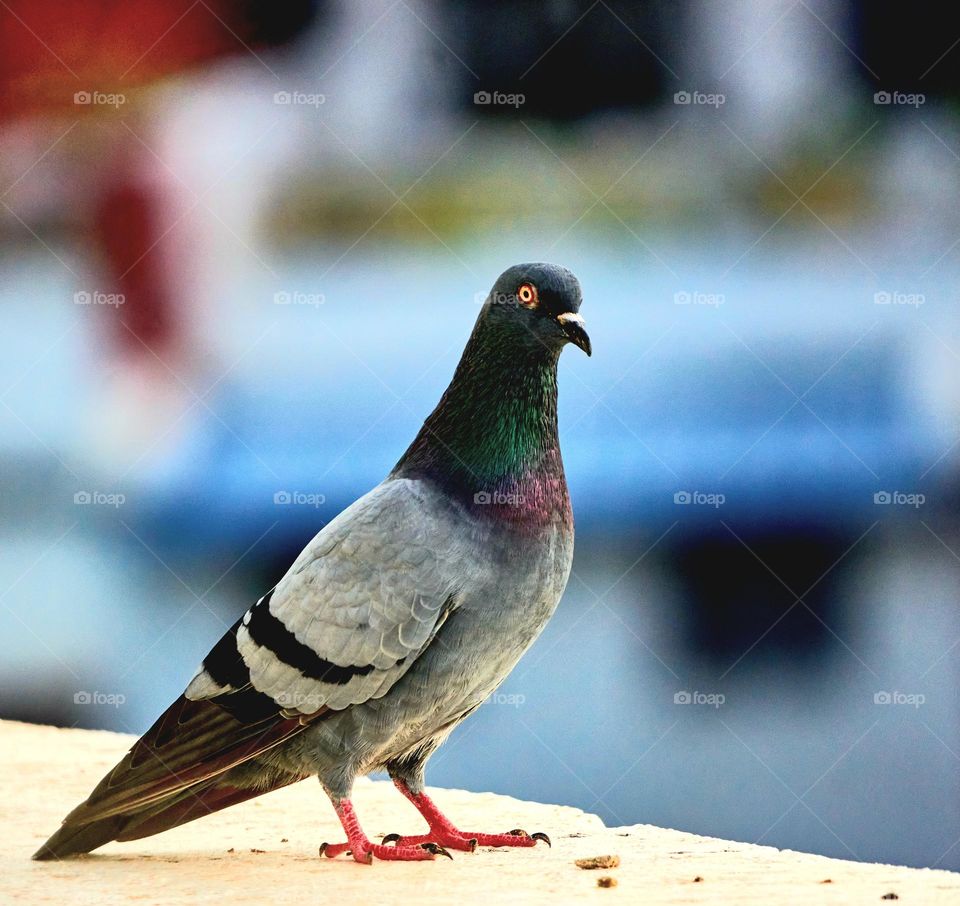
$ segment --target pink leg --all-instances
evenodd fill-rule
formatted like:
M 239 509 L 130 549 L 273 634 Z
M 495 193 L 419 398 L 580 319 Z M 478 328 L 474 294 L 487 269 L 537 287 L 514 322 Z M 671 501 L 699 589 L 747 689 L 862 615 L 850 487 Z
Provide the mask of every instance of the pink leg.
M 550 845 L 550 841 L 547 835 L 539 832 L 532 835 L 519 829 L 499 834 L 478 833 L 461 831 L 441 812 L 433 801 L 423 792 L 414 795 L 403 781 L 394 779 L 395 785 L 427 821 L 430 832 L 422 835 L 406 836 L 391 834 L 384 837 L 383 844 L 393 842 L 398 849 L 431 842 L 452 849 L 472 851 L 478 846 L 499 847 L 504 846 L 534 847 L 539 839 Z
M 374 857 L 383 860 L 416 861 L 433 859 L 437 853 L 451 857 L 446 850 L 430 841 L 418 841 L 418 843 L 401 846 L 389 846 L 371 843 L 363 832 L 349 799 L 343 799 L 333 804 L 347 836 L 347 842 L 338 844 L 321 844 L 320 854 L 332 859 L 344 852 L 351 853 L 355 861 L 367 864 L 372 863 Z

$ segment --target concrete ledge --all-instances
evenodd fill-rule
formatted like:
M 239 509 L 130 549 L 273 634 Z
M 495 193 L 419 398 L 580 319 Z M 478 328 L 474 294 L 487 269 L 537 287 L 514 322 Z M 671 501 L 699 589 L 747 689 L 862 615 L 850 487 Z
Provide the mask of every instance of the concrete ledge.
M 438 802 L 464 829 L 505 830 L 516 825 L 549 833 L 554 847 L 520 851 L 490 850 L 424 863 L 376 863 L 368 868 L 346 859 L 319 859 L 318 844 L 342 838 L 338 823 L 318 786 L 307 781 L 149 839 L 106 846 L 91 856 L 57 863 L 31 863 L 30 855 L 127 749 L 133 739 L 117 734 L 0 722 L 0 824 L 4 846 L 0 858 L 0 902 L 95 904 L 116 902 L 242 904 L 284 903 L 399 904 L 502 902 L 531 904 L 587 901 L 656 904 L 714 903 L 801 904 L 877 903 L 893 892 L 904 903 L 960 902 L 960 873 L 851 862 L 706 837 L 644 825 L 607 829 L 598 817 L 570 808 L 455 790 L 431 790 Z M 420 818 L 388 783 L 364 781 L 357 784 L 354 802 L 370 837 L 390 832 L 420 832 Z M 620 856 L 620 866 L 587 871 L 575 866 L 574 860 L 603 855 Z M 616 878 L 614 888 L 600 888 L 599 878 Z

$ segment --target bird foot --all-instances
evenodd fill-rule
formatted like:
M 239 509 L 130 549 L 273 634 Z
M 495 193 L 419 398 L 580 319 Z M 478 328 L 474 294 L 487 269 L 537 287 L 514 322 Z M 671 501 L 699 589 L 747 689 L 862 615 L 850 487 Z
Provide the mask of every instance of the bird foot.
M 460 831 L 454 827 L 435 826 L 429 834 L 410 836 L 401 836 L 397 834 L 389 834 L 382 839 L 383 845 L 393 843 L 397 849 L 407 847 L 432 843 L 451 849 L 473 852 L 477 846 L 492 847 L 512 846 L 517 847 L 534 847 L 539 840 L 551 847 L 551 842 L 548 836 L 541 832 L 530 834 L 520 829 L 498 834 L 478 833 Z
M 363 831 L 348 799 L 342 799 L 335 803 L 336 810 L 347 836 L 347 842 L 335 844 L 323 843 L 319 849 L 319 855 L 334 858 L 343 853 L 349 853 L 355 861 L 364 864 L 371 864 L 374 859 L 394 861 L 418 861 L 433 860 L 438 854 L 453 859 L 446 849 L 432 841 L 425 841 L 415 844 L 399 846 L 389 846 L 371 843 Z
M 414 845 L 390 846 L 374 844 L 365 840 L 356 844 L 348 842 L 336 844 L 323 843 L 320 847 L 319 854 L 328 858 L 335 858 L 339 855 L 345 853 L 352 856 L 354 860 L 363 864 L 371 864 L 374 858 L 387 861 L 416 861 L 433 860 L 438 854 L 453 858 L 446 849 L 431 842 L 425 842 Z
M 530 834 L 520 828 L 500 834 L 477 833 L 461 831 L 443 814 L 425 791 L 413 792 L 405 780 L 397 777 L 393 779 L 396 787 L 417 809 L 427 822 L 430 833 L 413 836 L 404 836 L 389 834 L 382 839 L 383 844 L 394 843 L 397 848 L 419 845 L 430 842 L 455 850 L 472 851 L 478 846 L 491 847 L 534 847 L 539 840 L 552 847 L 549 837 L 541 832 Z

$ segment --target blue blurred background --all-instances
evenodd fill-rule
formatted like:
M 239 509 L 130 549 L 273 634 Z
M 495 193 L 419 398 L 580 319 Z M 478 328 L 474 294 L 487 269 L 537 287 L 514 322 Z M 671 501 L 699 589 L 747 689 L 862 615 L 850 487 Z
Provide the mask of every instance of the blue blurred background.
M 496 697 L 458 730 L 431 763 L 430 782 L 582 806 L 617 824 L 641 822 L 850 858 L 960 869 L 960 524 L 957 517 L 960 413 L 958 37 L 944 7 L 822 1 L 451 3 L 427 1 L 136 3 L 13 2 L 0 8 L 0 338 L 0 717 L 141 733 L 177 694 L 223 629 L 278 580 L 306 540 L 391 468 L 446 385 L 489 285 L 512 262 L 554 260 L 579 274 L 594 358 L 568 352 L 561 361 L 561 435 L 578 528 L 574 574 L 556 617 Z

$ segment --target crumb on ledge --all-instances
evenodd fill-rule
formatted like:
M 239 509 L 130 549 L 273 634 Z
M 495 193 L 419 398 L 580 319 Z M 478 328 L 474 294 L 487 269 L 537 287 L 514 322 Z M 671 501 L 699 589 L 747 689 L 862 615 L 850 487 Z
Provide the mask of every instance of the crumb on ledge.
M 597 879 L 597 886 L 601 888 L 611 888 L 616 887 L 618 883 L 617 879 L 611 876 L 604 876 Z
M 582 869 L 589 870 L 617 868 L 620 864 L 620 857 L 616 855 L 602 855 L 598 856 L 585 858 L 575 860 L 576 866 Z

